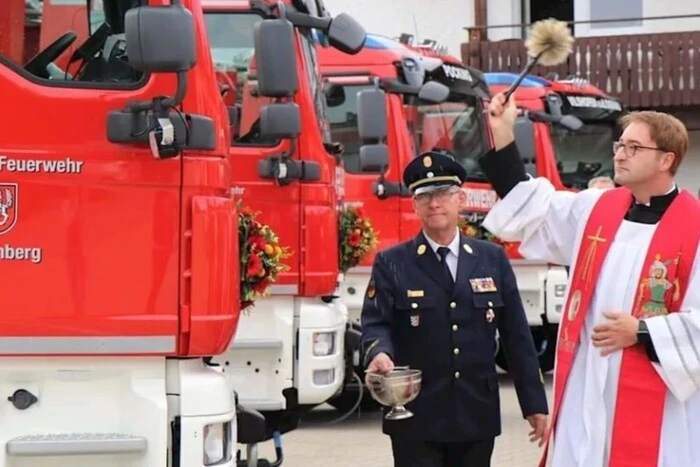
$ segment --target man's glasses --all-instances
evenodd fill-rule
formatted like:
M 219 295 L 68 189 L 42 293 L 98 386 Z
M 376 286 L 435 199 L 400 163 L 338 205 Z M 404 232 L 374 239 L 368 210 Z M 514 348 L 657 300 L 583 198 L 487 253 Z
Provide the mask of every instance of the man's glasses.
M 622 148 L 626 157 L 634 157 L 637 153 L 637 151 L 641 149 L 659 151 L 664 151 L 663 149 L 656 147 L 649 147 L 631 143 L 626 144 L 618 141 L 614 141 L 613 144 L 613 153 L 615 154 Z
M 442 190 L 431 192 L 419 194 L 413 197 L 417 204 L 424 205 L 429 204 L 432 200 L 436 200 L 440 203 L 444 203 L 453 195 L 459 192 L 459 189 L 448 189 L 446 190 Z

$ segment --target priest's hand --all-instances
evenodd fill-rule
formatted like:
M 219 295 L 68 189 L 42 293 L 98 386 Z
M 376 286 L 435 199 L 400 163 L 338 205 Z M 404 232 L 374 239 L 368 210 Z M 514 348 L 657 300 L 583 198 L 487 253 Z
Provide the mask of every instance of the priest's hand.
M 499 150 L 508 145 L 514 141 L 514 125 L 518 112 L 514 95 L 510 96 L 506 103 L 504 92 L 500 92 L 491 99 L 489 106 L 489 121 L 493 136 L 495 149 Z
M 529 434 L 530 442 L 534 442 L 539 441 L 538 447 L 542 447 L 546 439 L 546 435 L 547 429 L 548 419 L 547 415 L 543 414 L 534 414 L 527 416 L 527 419 L 533 429 Z
M 598 325 L 593 328 L 592 342 L 594 346 L 602 348 L 601 356 L 607 356 L 614 352 L 636 344 L 638 340 L 637 334 L 639 323 L 638 319 L 630 315 L 616 312 L 603 312 L 604 316 L 609 320 L 606 322 Z

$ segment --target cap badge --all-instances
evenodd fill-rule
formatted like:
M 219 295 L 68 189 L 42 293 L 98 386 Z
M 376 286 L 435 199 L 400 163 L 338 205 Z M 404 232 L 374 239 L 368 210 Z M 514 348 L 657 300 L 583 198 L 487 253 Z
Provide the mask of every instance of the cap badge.
M 427 168 L 432 166 L 432 158 L 429 156 L 424 156 L 423 161 L 424 166 Z

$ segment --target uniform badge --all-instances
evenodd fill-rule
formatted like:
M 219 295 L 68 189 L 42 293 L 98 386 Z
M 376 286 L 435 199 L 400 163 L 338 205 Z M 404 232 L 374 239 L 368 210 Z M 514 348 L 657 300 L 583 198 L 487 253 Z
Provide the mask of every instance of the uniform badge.
M 464 249 L 467 253 L 472 254 L 473 254 L 473 250 L 469 245 L 465 243 L 463 246 Z
M 424 296 L 424 291 L 422 290 L 407 290 L 407 297 L 410 298 L 419 298 Z
M 495 292 L 498 290 L 494 282 L 493 278 L 489 277 L 485 278 L 478 278 L 470 279 L 470 284 L 474 293 L 480 293 Z
M 373 299 L 376 293 L 376 289 L 374 283 L 372 282 L 371 281 L 368 285 L 366 294 L 368 299 Z
M 426 246 L 424 244 L 420 244 L 417 250 L 417 254 L 419 255 L 423 255 L 424 254 L 426 250 Z
M 488 323 L 491 323 L 495 317 L 494 311 L 492 309 L 488 309 L 488 310 L 486 313 L 486 319 Z
M 417 314 L 415 315 L 410 316 L 410 322 L 412 327 L 418 327 L 420 323 L 420 315 Z
M 432 158 L 429 156 L 424 156 L 423 159 L 423 163 L 426 168 L 431 167 L 432 165 Z

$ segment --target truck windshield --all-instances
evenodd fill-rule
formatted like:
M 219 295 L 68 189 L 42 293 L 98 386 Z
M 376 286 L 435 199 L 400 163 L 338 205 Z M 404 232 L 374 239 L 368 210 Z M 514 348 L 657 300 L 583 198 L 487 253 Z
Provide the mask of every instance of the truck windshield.
M 448 102 L 436 105 L 405 106 L 405 111 L 408 117 L 409 129 L 414 139 L 415 150 L 420 153 L 434 149 L 447 150 L 465 167 L 467 174 L 467 181 L 487 181 L 486 177 L 477 163 L 477 159 L 487 151 L 487 142 L 486 135 L 483 129 L 483 118 L 478 108 L 474 105 L 475 99 L 471 97 L 468 101 L 454 102 Z
M 582 128 L 575 132 L 571 132 L 556 125 L 552 125 L 551 131 L 554 148 L 557 159 L 558 170 L 563 184 L 569 188 L 586 189 L 589 179 L 599 176 L 613 176 L 613 156 L 612 147 L 616 129 L 614 122 L 596 122 L 588 121 Z
M 256 78 L 250 78 L 249 71 L 254 59 L 254 26 L 265 19 L 258 14 L 249 12 L 232 13 L 228 12 L 207 12 L 205 16 L 206 27 L 218 81 L 232 87 L 225 98 L 232 121 L 233 144 L 262 146 L 274 145 L 278 143 L 263 140 L 259 133 L 259 125 L 260 107 L 273 103 L 273 99 L 256 95 Z M 313 44 L 313 38 L 309 30 L 302 29 L 300 37 L 307 71 L 307 77 L 314 99 L 314 105 L 321 135 L 326 142 L 329 138 L 327 126 L 325 102 L 319 77 L 319 71 Z

